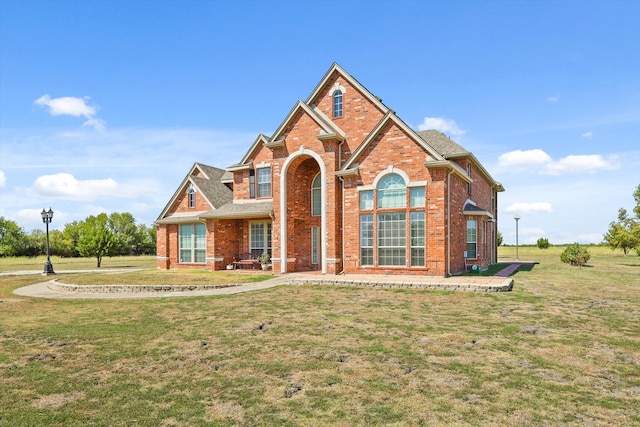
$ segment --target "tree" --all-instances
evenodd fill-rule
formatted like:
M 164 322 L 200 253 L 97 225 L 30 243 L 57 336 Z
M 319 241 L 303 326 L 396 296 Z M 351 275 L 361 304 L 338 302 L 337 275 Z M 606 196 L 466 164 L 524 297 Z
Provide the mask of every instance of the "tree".
M 503 243 L 503 237 L 502 233 L 498 231 L 497 234 L 497 239 L 496 237 L 497 242 L 497 246 L 501 246 Z
M 27 237 L 23 229 L 17 225 L 14 221 L 7 220 L 3 217 L 0 217 L 0 257 L 17 256 L 23 255 L 28 245 Z
M 27 256 L 34 257 L 40 255 L 46 254 L 46 235 L 44 231 L 40 229 L 34 229 L 26 236 L 27 246 L 25 249 L 25 255 Z
M 605 241 L 613 250 L 618 249 L 622 250 L 625 257 L 629 251 L 639 247 L 640 245 L 640 226 L 638 220 L 630 217 L 629 216 L 626 209 L 620 207 L 618 214 L 618 220 L 610 223 L 609 229 L 604 236 Z
M 537 241 L 537 247 L 540 249 L 548 249 L 550 245 L 548 239 L 540 237 Z
M 577 242 L 573 244 L 568 246 L 562 253 L 560 257 L 562 262 L 582 267 L 584 265 L 588 262 L 590 258 L 590 254 L 588 250 L 584 247 L 580 246 Z
M 138 237 L 139 247 L 137 248 L 136 255 L 156 255 L 156 237 L 157 231 L 155 227 L 148 227 L 144 225 L 138 225 Z
M 103 256 L 113 256 L 117 245 L 117 239 L 113 232 L 108 228 L 108 219 L 107 214 L 103 213 L 96 216 L 91 216 L 86 219 L 81 227 L 80 234 L 76 247 L 81 256 L 88 257 L 95 257 L 97 261 L 97 268 L 101 268 L 101 263 Z
M 633 210 L 635 217 L 630 217 L 626 209 L 620 208 L 618 212 L 618 220 L 610 223 L 608 231 L 604 236 L 604 240 L 613 250 L 617 249 L 621 249 L 626 257 L 630 250 L 635 250 L 640 256 L 640 183 L 634 191 L 633 196 L 636 204 Z
M 112 213 L 108 219 L 108 226 L 115 236 L 116 241 L 114 249 L 114 255 L 133 255 L 138 244 L 138 230 L 133 216 L 129 213 L 125 212 L 126 213 Z

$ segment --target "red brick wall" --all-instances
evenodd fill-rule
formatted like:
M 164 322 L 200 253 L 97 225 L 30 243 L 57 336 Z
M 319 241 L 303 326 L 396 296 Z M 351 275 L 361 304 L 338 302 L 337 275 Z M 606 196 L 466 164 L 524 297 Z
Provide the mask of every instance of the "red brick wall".
M 413 274 L 446 275 L 445 241 L 443 238 L 445 225 L 444 206 L 445 202 L 444 193 L 445 187 L 444 182 L 445 174 L 438 171 L 431 171 L 424 167 L 426 152 L 404 132 L 394 124 L 390 123 L 382 129 L 381 134 L 372 142 L 359 159 L 360 167 L 358 177 L 345 179 L 345 272 L 351 273 Z M 359 228 L 360 218 L 358 186 L 371 186 L 379 175 L 388 171 L 389 165 L 408 174 L 410 182 L 428 181 L 425 191 L 426 205 L 424 209 L 427 230 L 426 267 L 382 267 L 370 266 L 360 267 L 360 247 Z M 374 221 L 374 231 L 378 228 Z M 373 210 L 377 212 L 377 206 Z
M 215 263 L 216 270 L 225 269 L 227 264 L 231 263 L 240 253 L 246 252 L 246 250 L 242 250 L 241 246 L 242 220 L 226 219 L 222 220 L 215 220 L 209 221 L 211 232 L 208 236 L 207 245 L 207 249 L 213 258 L 223 258 L 223 261 Z
M 166 225 L 158 225 L 157 228 L 156 244 L 157 262 L 157 268 L 162 269 L 170 269 L 170 263 L 168 251 L 169 245 L 168 239 L 169 235 L 168 234 Z
M 343 131 L 347 134 L 347 138 L 345 142 L 342 146 L 342 163 L 346 162 L 352 153 L 369 134 L 372 129 L 380 122 L 384 114 L 360 92 L 336 72 L 327 82 L 327 83 L 311 103 L 317 105 L 318 109 L 329 118 Z M 343 96 L 343 116 L 340 118 L 333 118 L 333 98 L 334 86 L 336 82 L 342 85 L 345 89 Z
M 274 221 L 273 226 L 274 258 L 284 258 L 279 250 L 280 246 L 280 178 L 283 166 L 288 157 L 302 146 L 318 155 L 326 166 L 327 172 L 324 178 L 326 185 L 327 207 L 326 216 L 327 230 L 335 230 L 340 210 L 335 204 L 340 191 L 337 187 L 339 183 L 334 174 L 337 162 L 337 141 L 320 141 L 317 137 L 322 131 L 316 120 L 301 112 L 295 115 L 283 133 L 286 138 L 285 147 L 274 149 L 272 163 L 274 202 Z M 316 224 L 320 225 L 320 218 L 310 218 L 310 196 L 311 182 L 320 168 L 315 159 L 310 156 L 303 155 L 288 164 L 287 183 L 287 208 L 289 212 L 287 226 L 287 259 L 291 259 L 287 266 L 287 271 L 315 268 L 311 263 L 310 228 Z M 341 245 L 340 237 L 331 236 L 327 243 L 327 258 L 336 259 Z M 342 266 L 331 263 L 328 267 L 328 272 L 337 273 Z M 274 269 L 279 272 L 280 266 L 279 262 L 274 262 Z
M 494 248 L 491 239 L 493 235 L 490 231 L 495 227 L 485 215 L 464 215 L 463 210 L 467 200 L 473 201 L 477 207 L 490 212 L 495 216 L 495 212 L 491 204 L 492 188 L 489 182 L 477 167 L 466 159 L 456 161 L 466 172 L 468 164 L 471 164 L 471 177 L 474 181 L 471 185 L 471 193 L 469 193 L 467 183 L 460 178 L 452 174 L 451 183 L 451 226 L 452 230 L 451 237 L 451 273 L 457 273 L 465 270 L 464 252 L 467 248 L 466 235 L 467 219 L 477 219 L 478 233 L 477 247 L 478 253 L 477 259 L 468 259 L 466 267 L 472 264 L 479 264 L 483 268 L 487 268 L 491 260 L 491 252 Z M 487 233 L 483 233 L 485 226 Z
M 193 208 L 188 206 L 188 195 L 183 190 L 178 196 L 174 204 L 170 210 L 169 209 L 170 213 L 186 213 L 198 211 L 204 211 L 212 209 L 202 194 L 196 191 L 195 196 L 195 205 Z

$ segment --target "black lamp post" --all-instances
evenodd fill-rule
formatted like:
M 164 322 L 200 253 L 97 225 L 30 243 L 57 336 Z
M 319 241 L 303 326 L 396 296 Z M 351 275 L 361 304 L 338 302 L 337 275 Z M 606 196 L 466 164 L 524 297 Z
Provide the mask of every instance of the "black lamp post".
M 49 224 L 52 220 L 54 213 L 51 208 L 48 211 L 42 210 L 41 215 L 43 221 L 46 225 L 46 239 L 47 259 L 44 266 L 44 270 L 42 274 L 45 275 L 55 274 L 52 264 L 50 260 L 50 255 L 49 232 Z
M 518 249 L 519 245 L 518 238 L 518 222 L 521 218 L 520 215 L 515 214 L 514 218 L 516 222 L 516 261 L 520 260 L 519 259 Z

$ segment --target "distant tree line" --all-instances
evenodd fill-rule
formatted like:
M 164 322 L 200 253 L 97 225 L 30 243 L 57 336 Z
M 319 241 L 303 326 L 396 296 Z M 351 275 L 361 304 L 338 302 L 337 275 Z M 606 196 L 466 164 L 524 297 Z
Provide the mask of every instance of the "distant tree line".
M 83 221 L 74 221 L 65 225 L 63 230 L 50 230 L 49 234 L 51 255 L 55 255 L 63 257 L 96 257 L 99 268 L 102 256 L 141 255 L 156 255 L 156 228 L 137 224 L 133 216 L 129 213 L 113 213 L 109 215 L 103 213 L 96 216 L 89 216 Z M 13 221 L 0 217 L 0 257 L 17 256 L 37 256 L 46 254 L 46 236 L 44 230 L 36 229 L 27 233 Z

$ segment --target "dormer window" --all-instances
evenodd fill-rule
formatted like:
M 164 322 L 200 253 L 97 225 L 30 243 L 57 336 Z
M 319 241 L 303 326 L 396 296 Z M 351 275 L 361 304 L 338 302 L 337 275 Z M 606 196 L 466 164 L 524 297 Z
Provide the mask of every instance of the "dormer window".
M 343 92 L 340 90 L 338 90 L 333 93 L 333 117 L 336 118 L 342 117 L 343 113 Z

